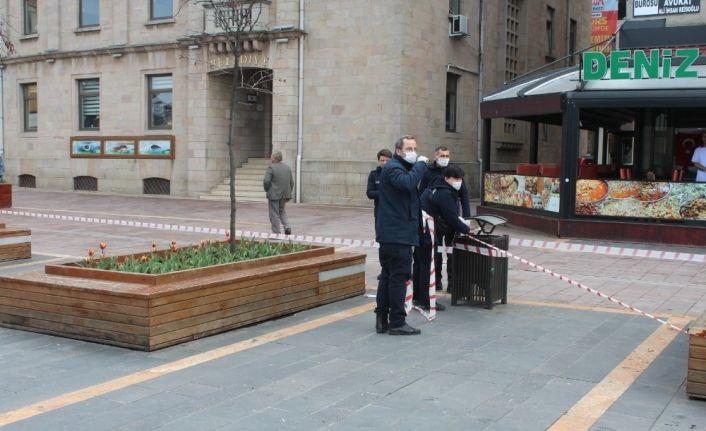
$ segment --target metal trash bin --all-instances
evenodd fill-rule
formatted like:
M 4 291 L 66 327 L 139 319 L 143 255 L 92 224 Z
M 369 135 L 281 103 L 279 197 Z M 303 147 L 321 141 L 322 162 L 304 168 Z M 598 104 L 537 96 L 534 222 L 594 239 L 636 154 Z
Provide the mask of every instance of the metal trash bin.
M 460 298 L 470 304 L 484 304 L 486 309 L 492 309 L 495 302 L 499 301 L 503 304 L 507 304 L 508 264 L 507 256 L 503 257 L 489 256 L 465 250 L 454 247 L 452 263 L 451 304 L 456 306 Z M 502 250 L 508 250 L 509 242 L 509 235 L 497 235 L 482 234 L 473 236 L 486 243 L 494 246 Z M 457 244 L 467 245 L 487 250 L 489 248 L 467 236 L 461 236 L 454 239 Z

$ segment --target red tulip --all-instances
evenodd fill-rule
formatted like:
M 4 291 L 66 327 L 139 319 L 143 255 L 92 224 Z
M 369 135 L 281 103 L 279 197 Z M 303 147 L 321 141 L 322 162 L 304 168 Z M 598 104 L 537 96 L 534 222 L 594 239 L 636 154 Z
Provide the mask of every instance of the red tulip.
M 155 241 L 153 241 L 152 244 L 152 252 L 156 252 L 157 248 L 157 245 Z
M 107 246 L 108 245 L 104 242 L 100 242 L 99 246 L 101 250 L 104 250 Z
M 90 257 L 94 256 L 95 252 L 93 249 L 89 248 L 88 251 L 88 256 Z

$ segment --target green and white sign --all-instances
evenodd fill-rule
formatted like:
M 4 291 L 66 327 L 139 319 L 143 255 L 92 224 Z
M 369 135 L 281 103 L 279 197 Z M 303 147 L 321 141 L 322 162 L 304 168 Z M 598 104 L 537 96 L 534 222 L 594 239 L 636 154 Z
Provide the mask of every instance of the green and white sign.
M 682 48 L 678 49 L 666 49 L 636 50 L 632 51 L 624 50 L 613 51 L 608 54 L 593 51 L 583 52 L 582 80 L 600 80 L 604 79 L 617 80 L 644 79 L 693 78 L 699 77 L 698 72 L 691 67 L 699 56 L 699 48 Z

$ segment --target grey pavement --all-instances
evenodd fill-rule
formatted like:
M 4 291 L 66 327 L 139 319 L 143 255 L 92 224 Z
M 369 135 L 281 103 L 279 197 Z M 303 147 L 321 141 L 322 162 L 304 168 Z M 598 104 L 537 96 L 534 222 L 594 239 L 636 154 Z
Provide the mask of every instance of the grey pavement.
M 512 260 L 509 277 L 509 303 L 490 310 L 466 305 L 451 307 L 429 323 L 413 312 L 409 321 L 423 330 L 421 337 L 393 337 L 375 334 L 371 311 L 95 397 L 4 426 L 2 430 L 94 430 L 389 429 L 542 430 L 554 423 L 657 329 L 658 323 L 636 314 L 606 312 L 618 307 Z M 8 329 L 0 327 L 0 414 L 94 385 L 374 301 L 363 296 L 150 353 Z M 706 310 L 706 264 L 552 251 L 537 248 L 511 247 L 510 251 L 641 308 L 665 316 L 696 316 Z M 592 430 L 706 430 L 706 402 L 688 399 L 684 392 L 688 338 L 679 334 L 593 426 Z M 15 189 L 13 210 L 222 228 L 227 225 L 228 205 L 224 202 Z M 88 249 L 105 240 L 110 255 L 147 250 L 154 239 L 165 249 L 172 239 L 184 244 L 199 242 L 201 234 L 0 214 L 0 223 L 32 229 L 33 260 L 0 263 L 0 275 L 43 268 L 44 263 L 81 258 Z M 355 239 L 374 238 L 371 209 L 291 204 L 288 209 L 295 233 Z M 238 206 L 238 229 L 268 232 L 266 203 L 243 203 Z M 367 254 L 366 275 L 369 292 L 373 294 L 378 267 L 376 248 L 353 248 Z M 557 240 L 544 235 L 510 226 L 499 230 L 515 238 Z M 703 249 L 615 243 L 638 248 L 705 253 Z M 448 294 L 439 300 L 448 305 Z M 562 238 L 570 242 L 595 243 Z

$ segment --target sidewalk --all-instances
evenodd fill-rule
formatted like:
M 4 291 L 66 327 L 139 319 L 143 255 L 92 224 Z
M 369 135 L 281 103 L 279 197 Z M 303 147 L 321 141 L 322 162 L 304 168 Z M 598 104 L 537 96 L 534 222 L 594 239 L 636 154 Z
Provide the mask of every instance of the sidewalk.
M 625 392 L 611 400 L 587 430 L 706 429 L 706 403 L 685 398 L 684 391 L 688 338 L 670 331 L 665 346 L 656 345 L 652 335 L 661 330 L 658 323 L 642 316 L 621 312 L 618 307 L 511 259 L 509 278 L 509 305 L 497 305 L 492 311 L 466 306 L 451 307 L 432 322 L 425 322 L 417 313 L 410 316 L 411 323 L 423 329 L 420 337 L 391 337 L 373 333 L 373 314 L 366 311 L 260 346 L 113 390 L 114 380 L 281 329 L 360 306 L 369 311 L 373 299 L 355 298 L 280 319 L 151 353 L 140 352 L 0 328 L 0 428 L 11 430 L 69 429 L 132 430 L 161 429 L 349 429 L 372 428 L 417 429 L 425 428 L 514 430 L 546 429 L 560 419 L 576 426 L 566 429 L 580 429 L 574 412 L 563 418 L 581 400 L 605 399 L 602 380 L 643 348 L 656 353 L 632 379 L 623 381 Z M 28 216 L 0 214 L 0 223 L 32 229 L 33 260 L 0 264 L 0 274 L 42 269 L 46 261 L 78 260 L 101 241 L 108 243 L 108 254 L 146 251 L 154 239 L 165 249 L 172 239 L 182 244 L 195 243 L 209 235 L 186 232 L 43 218 L 42 214 L 219 228 L 227 226 L 227 202 L 40 191 L 15 189 L 13 210 L 35 213 Z M 615 256 L 514 246 L 509 251 L 640 308 L 681 323 L 706 311 L 706 264 L 674 260 Z M 289 204 L 287 208 L 296 234 L 363 240 L 374 239 L 372 209 Z M 269 232 L 266 203 L 239 203 L 237 230 Z M 372 294 L 379 269 L 375 247 L 356 247 L 367 255 L 366 280 Z M 498 229 L 513 238 L 590 243 L 554 238 L 522 229 L 507 227 Z M 93 388 L 85 400 L 68 404 L 69 392 L 108 382 L 106 393 Z M 705 253 L 703 249 L 643 244 L 618 244 L 625 247 Z M 34 404 L 54 397 L 62 407 L 48 412 Z M 21 422 L 7 419 L 34 412 Z M 449 296 L 441 295 L 440 301 L 449 306 Z

